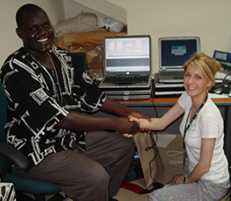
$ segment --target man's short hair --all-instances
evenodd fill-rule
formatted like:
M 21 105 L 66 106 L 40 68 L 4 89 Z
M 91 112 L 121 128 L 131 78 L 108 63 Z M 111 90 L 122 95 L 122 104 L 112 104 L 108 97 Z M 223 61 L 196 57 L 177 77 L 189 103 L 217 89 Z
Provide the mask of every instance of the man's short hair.
M 26 17 L 27 17 L 31 16 L 34 12 L 39 11 L 41 11 L 45 13 L 45 11 L 40 7 L 34 4 L 26 4 L 22 6 L 18 9 L 18 10 L 16 14 L 16 22 L 18 27 L 19 27 L 23 26 L 23 22 L 25 18 Z

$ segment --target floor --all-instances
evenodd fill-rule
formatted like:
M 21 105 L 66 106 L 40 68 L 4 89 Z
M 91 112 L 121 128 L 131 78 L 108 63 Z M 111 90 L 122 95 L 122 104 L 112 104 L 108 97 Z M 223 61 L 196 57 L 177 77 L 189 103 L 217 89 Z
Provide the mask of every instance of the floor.
M 119 201 L 147 201 L 146 195 L 142 194 L 138 194 L 126 189 L 122 188 L 121 187 L 116 197 L 115 198 Z M 137 183 L 142 186 L 143 181 L 141 180 L 140 180 L 135 183 Z M 67 198 L 63 201 L 74 201 L 69 198 Z
M 129 191 L 125 189 L 121 189 L 116 197 L 117 200 L 118 198 L 118 201 L 147 201 L 146 195 L 143 195 L 137 194 L 133 192 Z
M 138 194 L 129 190 L 122 188 L 120 188 L 120 190 L 115 198 L 119 200 L 117 201 L 147 201 L 147 196 L 144 194 Z M 142 186 L 143 186 L 143 180 L 139 180 L 134 183 L 136 183 Z

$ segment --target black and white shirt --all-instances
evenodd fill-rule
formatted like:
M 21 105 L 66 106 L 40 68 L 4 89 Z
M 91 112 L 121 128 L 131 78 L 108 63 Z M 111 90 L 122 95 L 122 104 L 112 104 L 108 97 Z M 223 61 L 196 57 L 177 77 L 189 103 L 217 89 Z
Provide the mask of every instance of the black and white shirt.
M 5 127 L 8 143 L 20 150 L 30 159 L 32 166 L 38 164 L 47 156 L 53 153 L 65 150 L 72 149 L 74 144 L 78 144 L 80 148 L 85 148 L 84 132 L 78 132 L 65 129 L 56 128 L 55 125 L 65 117 L 69 111 L 74 111 L 92 113 L 99 110 L 106 98 L 105 96 L 90 77 L 84 71 L 78 71 L 78 67 L 73 67 L 67 63 L 68 54 L 64 51 L 54 47 L 51 52 L 52 55 L 60 65 L 54 72 L 50 71 L 36 60 L 25 48 L 21 48 L 13 54 L 8 57 L 1 70 L 0 77 L 8 100 L 7 123 Z

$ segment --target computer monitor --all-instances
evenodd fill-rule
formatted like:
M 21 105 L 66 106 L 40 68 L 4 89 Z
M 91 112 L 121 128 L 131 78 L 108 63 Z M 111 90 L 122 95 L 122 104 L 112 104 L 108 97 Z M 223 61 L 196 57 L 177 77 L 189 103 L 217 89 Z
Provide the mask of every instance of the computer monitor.
M 104 48 L 105 51 L 104 68 L 105 73 L 118 72 L 118 73 L 127 74 L 147 72 L 148 74 L 151 70 L 151 40 L 149 35 L 125 35 L 121 36 L 117 36 L 109 37 L 105 38 L 104 43 L 105 47 Z
M 159 39 L 159 44 L 160 64 L 160 71 L 163 70 L 169 70 L 167 69 L 174 70 L 182 70 L 183 72 L 183 65 L 186 61 L 188 59 L 195 53 L 200 51 L 200 38 L 198 37 L 163 37 Z
M 231 71 L 231 52 L 222 51 L 218 50 L 215 50 L 213 55 L 213 59 L 214 58 L 221 63 L 221 64 L 223 68 L 223 70 L 226 70 Z

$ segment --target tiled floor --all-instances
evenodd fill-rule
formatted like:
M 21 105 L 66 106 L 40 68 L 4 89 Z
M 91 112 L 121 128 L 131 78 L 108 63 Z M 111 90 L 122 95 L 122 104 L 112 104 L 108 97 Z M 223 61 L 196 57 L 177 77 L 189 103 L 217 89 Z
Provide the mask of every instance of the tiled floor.
M 117 200 L 118 198 L 118 201 L 147 201 L 147 196 L 143 194 L 138 194 L 129 190 L 122 188 L 121 188 L 116 197 Z M 134 183 L 137 183 L 142 186 L 143 184 L 143 180 L 139 180 Z
M 116 195 L 116 199 L 118 199 L 118 201 L 147 201 L 146 195 L 137 194 L 128 190 L 121 188 L 117 196 Z

